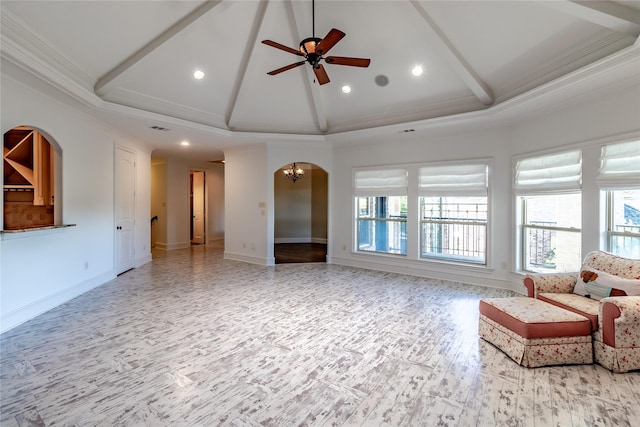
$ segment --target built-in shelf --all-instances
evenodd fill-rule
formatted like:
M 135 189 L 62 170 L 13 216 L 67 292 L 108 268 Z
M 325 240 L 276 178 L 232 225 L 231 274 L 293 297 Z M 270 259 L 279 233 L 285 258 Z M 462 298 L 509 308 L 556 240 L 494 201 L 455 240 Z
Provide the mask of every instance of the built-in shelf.
M 54 199 L 54 167 L 55 155 L 54 148 L 44 136 L 36 130 L 25 126 L 18 126 L 4 133 L 3 146 L 3 224 L 5 231 L 40 229 L 47 227 L 53 227 L 56 221 Z
M 4 168 L 4 177 L 3 186 L 5 190 L 27 189 L 33 191 L 33 204 L 39 206 L 46 206 L 53 205 L 53 149 L 45 137 L 34 129 L 23 127 L 17 127 L 7 132 L 4 136 L 3 154 Z

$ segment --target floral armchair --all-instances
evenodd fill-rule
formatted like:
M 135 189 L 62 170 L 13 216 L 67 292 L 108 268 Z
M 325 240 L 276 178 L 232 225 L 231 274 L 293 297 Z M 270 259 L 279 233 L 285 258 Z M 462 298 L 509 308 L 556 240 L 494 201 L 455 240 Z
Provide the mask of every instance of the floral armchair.
M 574 288 L 580 279 L 578 273 L 542 274 L 527 274 L 524 279 L 524 285 L 527 289 L 529 297 L 537 298 L 566 309 L 583 315 L 592 320 L 592 333 L 595 361 L 605 367 L 615 372 L 624 372 L 640 369 L 640 295 L 634 292 L 640 285 L 640 259 L 630 259 L 621 257 L 602 251 L 589 252 L 584 260 L 581 270 L 589 269 L 615 276 L 632 284 L 634 291 L 626 294 L 629 296 L 609 296 L 598 300 L 574 293 Z

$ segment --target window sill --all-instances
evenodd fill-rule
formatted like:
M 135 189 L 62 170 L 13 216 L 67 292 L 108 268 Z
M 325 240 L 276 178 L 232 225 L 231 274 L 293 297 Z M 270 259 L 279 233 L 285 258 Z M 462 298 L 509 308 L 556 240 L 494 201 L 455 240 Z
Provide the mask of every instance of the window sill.
M 8 240 L 26 237 L 30 237 L 38 235 L 52 234 L 53 233 L 60 232 L 65 229 L 71 227 L 75 227 L 77 224 L 64 224 L 60 225 L 56 225 L 40 227 L 36 227 L 20 229 L 0 230 L 0 240 Z

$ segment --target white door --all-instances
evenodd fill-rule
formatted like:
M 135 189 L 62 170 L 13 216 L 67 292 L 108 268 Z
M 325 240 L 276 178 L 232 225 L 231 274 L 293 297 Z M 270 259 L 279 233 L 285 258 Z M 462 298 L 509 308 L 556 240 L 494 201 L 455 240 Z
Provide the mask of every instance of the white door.
M 134 236 L 135 200 L 135 154 L 127 150 L 118 147 L 116 148 L 115 169 L 115 214 L 116 230 L 115 247 L 116 273 L 119 274 L 134 268 L 135 264 L 134 259 L 134 245 L 135 241 Z
M 204 216 L 205 212 L 204 207 L 204 172 L 200 171 L 192 171 L 193 181 L 193 189 L 192 187 L 193 197 L 192 201 L 193 205 L 193 216 L 192 220 L 193 232 L 193 237 L 191 242 L 195 244 L 201 244 L 205 243 L 204 235 L 205 231 Z

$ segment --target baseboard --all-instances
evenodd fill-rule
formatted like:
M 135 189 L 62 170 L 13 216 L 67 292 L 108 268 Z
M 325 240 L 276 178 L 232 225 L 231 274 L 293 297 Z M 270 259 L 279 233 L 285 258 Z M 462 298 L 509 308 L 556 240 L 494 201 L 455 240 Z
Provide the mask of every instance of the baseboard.
M 135 263 L 135 268 L 139 267 L 147 263 L 152 261 L 152 257 L 151 253 L 148 253 L 144 255 L 144 256 L 136 258 Z
M 266 266 L 270 266 L 275 265 L 275 259 L 270 260 L 263 258 L 254 257 L 241 254 L 233 253 L 225 250 L 224 255 L 224 259 L 239 261 L 254 264 Z
M 83 294 L 117 277 L 113 270 L 109 272 L 98 276 L 62 291 L 38 300 L 28 304 L 9 313 L 2 314 L 0 324 L 0 333 L 3 333 L 42 314 Z
M 168 251 L 172 250 L 189 248 L 192 244 L 190 242 L 186 242 L 171 244 L 156 242 L 154 248 L 160 250 Z
M 477 273 L 470 272 L 453 272 L 448 269 L 448 271 L 438 271 L 428 266 L 417 263 L 409 263 L 405 261 L 386 259 L 382 257 L 376 257 L 372 259 L 367 258 L 359 259 L 332 257 L 327 257 L 327 263 L 332 264 L 400 274 L 444 280 L 472 285 L 510 290 L 522 294 L 524 292 L 516 286 L 511 280 L 499 279 L 490 276 L 490 272 L 482 274 L 478 271 Z
M 224 240 L 224 233 L 216 233 L 214 234 L 210 234 L 208 238 L 208 242 L 215 242 Z

